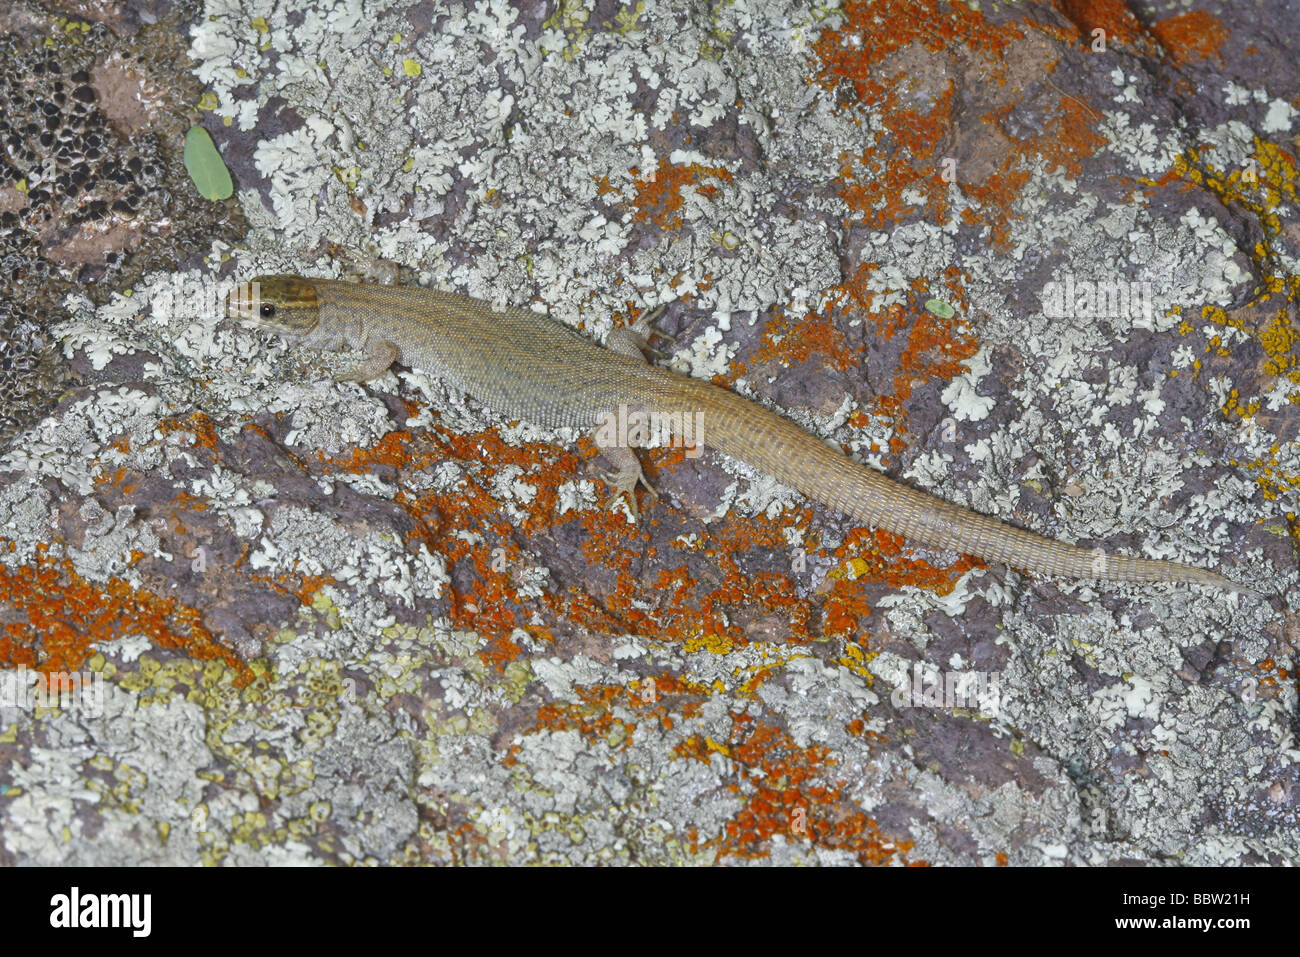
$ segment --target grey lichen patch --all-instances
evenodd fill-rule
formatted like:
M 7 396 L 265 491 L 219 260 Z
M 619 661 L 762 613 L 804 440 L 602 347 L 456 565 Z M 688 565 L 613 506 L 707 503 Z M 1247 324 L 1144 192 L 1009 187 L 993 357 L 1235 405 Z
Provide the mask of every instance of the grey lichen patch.
M 405 545 L 389 533 L 360 538 L 344 527 L 328 522 L 324 515 L 292 506 L 277 508 L 264 537 L 249 559 L 255 569 L 276 567 L 289 569 L 306 576 L 319 576 L 327 572 L 359 591 L 373 586 L 379 595 L 413 605 L 420 599 L 439 598 L 447 580 L 443 556 L 434 556 L 422 545 L 414 556 L 409 555 Z
M 0 564 L 15 567 L 35 561 L 40 547 L 49 541 L 56 519 L 53 497 L 48 489 L 32 475 L 0 485 L 0 526 L 6 530 L 5 537 L 13 546 L 0 552 Z
M 416 814 L 410 791 L 411 753 L 386 723 L 364 715 L 353 685 L 336 664 L 315 659 L 281 669 L 275 680 L 261 680 L 239 691 L 228 669 L 178 660 L 161 665 L 148 656 L 123 658 L 118 648 L 105 647 L 108 657 L 99 667 L 114 674 L 110 700 L 133 700 L 116 686 L 134 691 L 147 711 L 171 715 L 174 727 L 185 727 L 175 716 L 190 715 L 189 734 L 154 742 L 137 735 L 86 741 L 92 767 L 129 759 L 149 781 L 155 802 L 169 794 L 168 782 L 175 778 L 190 785 L 167 809 L 131 807 L 135 820 L 116 818 L 99 808 L 104 840 L 86 847 L 86 859 L 113 860 L 112 840 L 123 828 L 138 827 L 140 814 L 166 826 L 155 852 L 159 862 L 249 862 L 259 859 L 286 863 L 324 856 L 343 861 L 394 861 L 413 834 Z M 184 747 L 193 744 L 194 758 L 188 758 Z M 93 729 L 99 726 L 89 719 L 81 721 Z
M 1241 237 L 1229 234 L 1230 223 L 1189 204 L 1174 216 L 1137 198 L 1106 199 L 1099 171 L 1085 184 L 1039 161 L 1028 166 L 1029 182 L 1016 199 L 1018 222 L 1009 251 L 990 247 L 962 256 L 983 351 L 964 380 L 941 395 L 954 424 L 950 438 L 912 460 L 911 475 L 980 511 L 1009 515 L 1048 494 L 1057 518 L 1042 529 L 1053 537 L 1113 542 L 1138 529 L 1148 556 L 1208 564 L 1229 548 L 1228 529 L 1261 522 L 1277 512 L 1256 494 L 1252 475 L 1228 473 L 1222 464 L 1228 458 L 1270 460 L 1279 446 L 1286 461 L 1297 464 L 1288 429 L 1272 434 L 1256 420 L 1237 422 L 1218 411 L 1230 405 L 1277 405 L 1291 387 L 1284 376 L 1249 381 L 1195 377 L 1208 339 L 1212 347 L 1252 349 L 1247 332 L 1186 320 L 1209 306 L 1237 306 L 1259 292 Z M 918 224 L 877 237 L 875 249 L 895 251 L 869 280 L 887 304 L 903 293 L 900 276 L 934 273 L 952 257 L 947 228 Z M 1136 292 L 1113 310 L 1101 303 L 1060 315 L 1060 289 L 1075 289 L 1117 283 Z M 999 385 L 1009 365 L 1017 376 L 1005 385 L 1015 413 L 995 407 L 980 394 Z M 1167 129 L 1159 168 L 1165 169 L 1186 145 L 1184 133 Z M 1276 574 L 1260 548 L 1241 555 L 1264 578 Z M 1119 126 L 1106 134 L 1145 157 L 1157 147 L 1125 139 Z M 1201 406 L 1191 423 L 1182 416 L 1195 380 Z M 1053 249 L 1052 266 L 1025 270 L 1041 249 Z M 955 195 L 950 225 L 956 226 L 967 200 Z M 1202 445 L 1189 445 L 1185 432 L 1189 425 L 1200 431 Z M 954 471 L 967 462 L 980 463 L 980 473 Z M 1163 356 L 1153 361 L 1149 342 L 1158 342 Z
M 825 95 L 805 83 L 808 38 L 821 26 L 804 6 L 761 4 L 746 11 L 724 8 L 717 29 L 763 37 L 765 85 L 734 64 L 702 56 L 686 9 L 660 4 L 637 22 L 638 35 L 658 42 L 635 44 L 603 32 L 591 38 L 582 58 L 559 56 L 564 32 L 531 23 L 524 9 L 501 3 L 477 10 L 453 4 L 440 9 L 431 28 L 413 37 L 405 24 L 416 8 L 402 2 L 344 32 L 295 25 L 288 3 L 261 10 L 265 33 L 231 15 L 207 19 L 194 30 L 194 52 L 224 114 L 242 131 L 266 120 L 267 103 L 298 117 L 282 133 L 259 140 L 253 156 L 275 214 L 276 241 L 312 245 L 320 235 L 420 267 L 441 282 L 490 301 L 517 301 L 512 290 L 533 287 L 552 310 L 569 318 L 580 301 L 595 331 L 627 301 L 649 304 L 688 294 L 715 311 L 758 310 L 784 301 L 798 289 L 813 295 L 840 277 L 829 233 L 811 210 L 797 214 L 777 201 L 785 173 L 752 168 L 740 157 L 651 147 L 682 123 L 703 128 L 715 123 L 746 84 L 745 135 L 766 141 L 782 139 L 763 114 L 805 117 L 787 136 L 807 137 L 814 128 L 846 136 L 851 128 Z M 683 187 L 680 227 L 664 233 L 657 250 L 637 249 L 636 203 L 655 177 L 697 166 L 708 180 Z M 347 3 L 322 4 L 322 25 L 351 17 Z M 489 62 L 458 53 L 462 48 L 492 49 Z M 621 271 L 610 277 L 603 265 L 624 259 Z M 815 209 L 833 211 L 837 202 L 821 197 Z M 675 276 L 672 293 L 654 276 Z
M 134 506 L 120 505 L 113 513 L 109 513 L 93 499 L 88 499 L 80 510 L 79 519 L 84 522 L 85 532 L 79 545 L 69 547 L 68 554 L 81 577 L 92 582 L 105 583 L 114 578 L 121 578 L 136 585 L 140 584 L 139 575 L 129 568 L 134 551 L 152 555 L 161 551 L 161 543 L 155 529 L 146 524 L 137 522 Z
M 62 415 L 45 419 L 30 432 L 24 448 L 11 450 L 2 459 L 7 469 L 55 478 L 65 490 L 86 496 L 108 469 L 127 467 L 150 470 L 158 466 L 163 458 L 161 450 L 152 439 L 163 410 L 163 404 L 159 398 L 142 390 L 121 386 L 115 389 L 105 388 L 69 404 Z M 123 439 L 128 439 L 128 449 L 115 448 L 112 444 Z
M 106 865 L 193 863 L 201 852 L 199 836 L 190 825 L 193 811 L 201 806 L 204 784 L 202 773 L 214 760 L 204 740 L 205 715 L 201 706 L 179 698 L 148 708 L 149 721 L 139 721 L 140 705 L 135 696 L 107 680 L 100 685 L 101 704 L 93 711 L 74 709 L 37 716 L 7 708 L 0 725 L 22 742 L 20 759 L 8 768 L 8 787 L 1 798 L 6 822 L 0 853 L 7 859 L 50 865 L 67 862 L 69 846 L 79 848 L 79 859 Z

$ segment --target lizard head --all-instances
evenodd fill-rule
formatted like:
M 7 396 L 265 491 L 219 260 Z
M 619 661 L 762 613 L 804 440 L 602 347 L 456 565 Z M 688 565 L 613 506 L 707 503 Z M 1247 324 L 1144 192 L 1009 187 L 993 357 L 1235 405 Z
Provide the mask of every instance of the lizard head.
M 319 319 L 319 300 L 313 284 L 308 280 L 292 275 L 255 276 L 250 282 L 242 283 L 226 298 L 226 315 L 250 326 L 290 337 L 306 335 L 316 327 Z

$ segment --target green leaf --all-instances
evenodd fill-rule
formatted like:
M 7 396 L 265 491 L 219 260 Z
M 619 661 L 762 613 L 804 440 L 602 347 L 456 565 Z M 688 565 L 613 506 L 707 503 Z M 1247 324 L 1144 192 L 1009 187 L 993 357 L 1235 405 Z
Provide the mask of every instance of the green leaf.
M 935 315 L 943 319 L 947 319 L 952 318 L 955 313 L 954 309 L 950 304 L 938 299 L 930 299 L 924 305 L 925 309 Z
M 233 184 L 230 174 L 221 157 L 214 142 L 208 132 L 200 126 L 192 126 L 187 133 L 183 158 L 187 171 L 200 194 L 209 200 L 217 201 L 229 198 L 233 193 Z

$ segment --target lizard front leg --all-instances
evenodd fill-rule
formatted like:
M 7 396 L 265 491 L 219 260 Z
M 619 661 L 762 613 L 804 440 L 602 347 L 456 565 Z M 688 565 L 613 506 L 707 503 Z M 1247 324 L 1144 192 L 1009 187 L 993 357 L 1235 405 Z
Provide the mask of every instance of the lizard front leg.
M 341 373 L 335 377 L 337 381 L 350 382 L 367 382 L 384 373 L 395 362 L 399 359 L 399 350 L 396 344 L 387 340 L 373 340 L 368 343 L 366 356 L 359 367 L 350 373 Z

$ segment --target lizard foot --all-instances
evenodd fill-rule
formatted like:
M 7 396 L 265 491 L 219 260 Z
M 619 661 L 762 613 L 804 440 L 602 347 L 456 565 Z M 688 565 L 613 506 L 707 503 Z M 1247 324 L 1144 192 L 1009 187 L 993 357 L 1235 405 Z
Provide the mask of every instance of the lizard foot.
M 641 316 L 633 326 L 616 328 L 609 333 L 605 342 L 606 347 L 621 354 L 644 360 L 644 354 L 648 352 L 659 358 L 666 358 L 666 354 L 648 345 L 649 336 L 659 334 L 653 324 L 665 311 L 667 305 L 661 305 Z
M 635 494 L 636 484 L 642 484 L 655 500 L 659 499 L 659 494 L 644 476 L 641 466 L 635 454 L 630 448 L 616 447 L 601 450 L 612 467 L 606 474 L 606 481 L 613 487 L 616 498 L 625 494 L 634 520 L 639 520 L 639 511 Z
M 387 341 L 372 342 L 370 349 L 359 367 L 353 371 L 335 376 L 336 381 L 365 383 L 384 373 L 399 357 L 399 350 L 394 343 Z
M 343 244 L 322 239 L 316 248 L 341 265 L 344 278 L 351 281 L 372 282 L 382 285 L 408 285 L 414 283 L 415 275 L 413 270 L 397 262 Z

